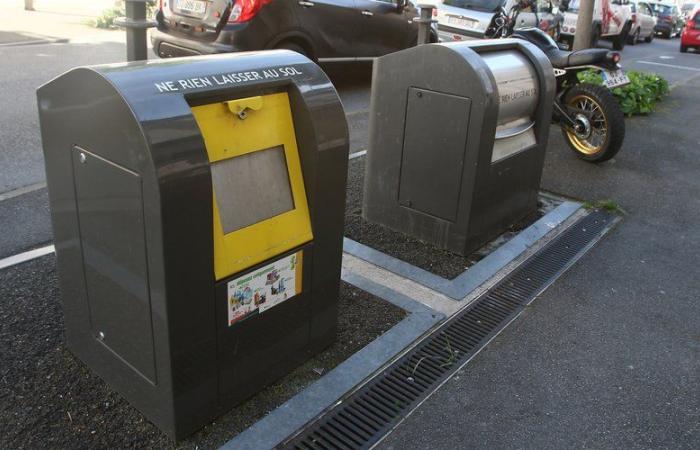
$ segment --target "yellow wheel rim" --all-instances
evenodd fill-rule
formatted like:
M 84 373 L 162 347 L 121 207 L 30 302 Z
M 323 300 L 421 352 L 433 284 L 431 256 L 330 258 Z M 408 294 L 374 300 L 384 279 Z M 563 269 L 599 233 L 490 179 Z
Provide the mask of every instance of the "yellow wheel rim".
M 601 106 L 595 99 L 585 94 L 579 94 L 574 97 L 568 102 L 568 106 L 580 111 L 580 116 L 587 121 L 587 129 L 583 132 L 579 133 L 567 128 L 566 133 L 569 140 L 578 152 L 588 155 L 595 155 L 603 150 L 608 140 L 608 122 Z

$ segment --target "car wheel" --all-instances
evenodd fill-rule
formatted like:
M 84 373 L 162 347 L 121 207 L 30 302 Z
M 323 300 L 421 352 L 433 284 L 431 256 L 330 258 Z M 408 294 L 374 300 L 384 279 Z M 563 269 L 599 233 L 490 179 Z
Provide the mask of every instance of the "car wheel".
M 628 39 L 628 44 L 632 45 L 636 45 L 639 41 L 640 39 L 640 29 L 638 28 Z
M 283 49 L 293 51 L 305 56 L 308 58 L 313 59 L 309 54 L 307 50 L 300 45 L 294 42 L 283 42 L 277 45 L 274 49 Z
M 683 45 L 680 45 L 680 52 L 683 53 L 687 53 L 688 47 Z
M 556 29 L 555 27 L 552 31 L 552 38 L 553 38 L 555 42 L 559 42 L 561 39 L 561 25 L 559 24 L 557 24 Z
M 647 43 L 651 43 L 653 41 L 655 34 L 656 33 L 652 31 L 644 40 Z
M 623 50 L 626 43 L 628 39 L 629 31 L 629 29 L 623 29 L 622 33 L 615 38 L 614 39 L 612 43 L 613 45 L 612 44 L 613 49 L 619 51 Z
M 597 26 L 596 26 L 591 37 L 591 42 L 590 44 L 592 48 L 596 48 L 601 35 L 601 29 Z M 572 38 L 572 42 L 573 44 L 573 40 Z

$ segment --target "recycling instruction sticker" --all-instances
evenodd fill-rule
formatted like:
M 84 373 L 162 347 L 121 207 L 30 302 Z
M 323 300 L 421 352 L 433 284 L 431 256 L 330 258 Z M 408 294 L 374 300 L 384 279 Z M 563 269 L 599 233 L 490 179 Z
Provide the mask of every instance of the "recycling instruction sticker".
M 261 313 L 295 296 L 301 292 L 302 269 L 302 251 L 299 251 L 262 267 L 252 272 L 228 282 L 227 298 L 228 322 L 230 326 L 255 314 Z

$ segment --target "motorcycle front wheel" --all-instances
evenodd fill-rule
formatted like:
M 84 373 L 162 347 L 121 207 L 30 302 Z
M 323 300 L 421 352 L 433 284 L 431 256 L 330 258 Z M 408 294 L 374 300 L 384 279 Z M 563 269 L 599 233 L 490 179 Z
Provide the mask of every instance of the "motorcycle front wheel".
M 607 88 L 587 83 L 573 85 L 566 93 L 563 100 L 567 111 L 571 118 L 576 124 L 575 129 L 562 123 L 561 127 L 564 138 L 577 156 L 586 161 L 596 163 L 606 161 L 614 157 L 620 149 L 624 140 L 625 130 L 624 116 L 616 99 Z

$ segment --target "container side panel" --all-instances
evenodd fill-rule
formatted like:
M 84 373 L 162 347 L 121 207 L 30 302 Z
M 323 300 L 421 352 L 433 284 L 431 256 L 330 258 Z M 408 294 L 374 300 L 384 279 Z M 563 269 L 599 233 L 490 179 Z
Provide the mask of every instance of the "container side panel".
M 74 176 L 79 218 L 80 236 L 92 330 L 93 335 L 125 363 L 151 382 L 156 383 L 151 310 L 146 259 L 141 177 L 137 174 L 114 164 L 83 149 L 76 147 L 73 151 Z
M 459 207 L 459 196 L 461 185 L 471 103 L 469 98 L 429 91 L 424 89 L 410 88 L 408 92 L 407 109 L 399 192 L 399 203 L 403 206 L 452 222 L 456 220 Z

